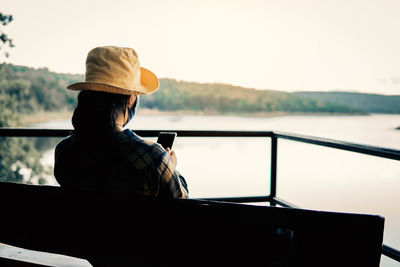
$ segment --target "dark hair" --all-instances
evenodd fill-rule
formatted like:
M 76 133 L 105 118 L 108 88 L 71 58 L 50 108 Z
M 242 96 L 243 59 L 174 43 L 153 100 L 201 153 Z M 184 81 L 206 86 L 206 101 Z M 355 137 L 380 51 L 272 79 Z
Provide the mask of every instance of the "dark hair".
M 116 129 L 115 120 L 120 112 L 125 112 L 129 99 L 128 95 L 115 94 L 96 91 L 82 90 L 78 96 L 78 104 L 73 114 L 72 120 L 72 124 L 75 130 L 75 134 L 79 141 L 81 141 L 86 145 L 88 145 L 93 148 L 100 144 L 104 145 L 108 145 L 112 143 L 115 135 Z

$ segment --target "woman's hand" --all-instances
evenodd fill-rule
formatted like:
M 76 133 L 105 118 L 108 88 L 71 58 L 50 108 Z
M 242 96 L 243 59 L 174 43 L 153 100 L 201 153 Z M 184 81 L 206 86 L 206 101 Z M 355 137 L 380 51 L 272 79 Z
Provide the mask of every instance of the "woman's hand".
M 177 157 L 175 151 L 174 151 L 169 148 L 166 149 L 166 150 L 168 154 L 170 157 L 171 161 L 175 168 L 176 168 L 177 164 Z

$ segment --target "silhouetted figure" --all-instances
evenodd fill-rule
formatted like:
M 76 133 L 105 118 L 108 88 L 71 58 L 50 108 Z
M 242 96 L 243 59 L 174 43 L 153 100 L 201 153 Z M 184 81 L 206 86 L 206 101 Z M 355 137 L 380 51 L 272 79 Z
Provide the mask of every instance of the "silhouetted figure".
M 56 148 L 54 173 L 57 180 L 61 186 L 66 188 L 120 192 L 136 192 L 143 195 L 174 198 L 188 198 L 188 191 L 186 181 L 176 169 L 177 159 L 175 152 L 169 149 L 165 150 L 161 145 L 143 139 L 130 130 L 123 128 L 134 116 L 139 104 L 139 95 L 155 93 L 159 86 L 158 78 L 150 71 L 140 66 L 137 54 L 132 48 L 108 47 L 96 47 L 87 54 L 85 82 L 78 82 L 67 87 L 71 90 L 80 90 L 78 97 L 78 103 L 72 118 L 72 123 L 75 130 L 74 134 L 61 141 Z

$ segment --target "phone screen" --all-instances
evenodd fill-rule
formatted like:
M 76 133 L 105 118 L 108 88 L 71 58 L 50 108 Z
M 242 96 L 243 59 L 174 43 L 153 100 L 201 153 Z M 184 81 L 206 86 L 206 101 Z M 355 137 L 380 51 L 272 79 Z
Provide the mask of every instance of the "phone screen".
M 160 132 L 158 138 L 157 143 L 161 144 L 165 149 L 168 148 L 172 149 L 172 146 L 175 138 L 177 134 L 176 132 Z

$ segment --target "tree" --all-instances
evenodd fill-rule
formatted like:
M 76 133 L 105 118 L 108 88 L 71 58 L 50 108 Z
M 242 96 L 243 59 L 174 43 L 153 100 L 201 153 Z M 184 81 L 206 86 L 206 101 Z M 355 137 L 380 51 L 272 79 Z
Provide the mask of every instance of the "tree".
M 0 50 L 7 46 L 11 47 L 10 48 L 14 47 L 14 45 L 12 39 L 10 39 L 6 33 L 4 33 L 0 28 Z M 9 24 L 9 23 L 13 21 L 13 19 L 12 15 L 4 15 L 4 14 L 0 12 L 0 22 L 2 26 L 5 26 Z M 5 56 L 8 57 L 9 55 L 9 53 L 8 52 L 4 52 Z
M 33 142 L 25 138 L 0 137 L 0 181 L 34 183 L 32 182 L 45 183 L 45 175 L 49 172 L 45 170 L 40 161 L 41 156 L 35 147 Z M 15 96 L 11 96 L 1 92 L 3 90 L 0 90 L 0 127 L 13 127 L 19 125 L 19 118 L 17 106 L 17 101 L 15 101 Z
M 41 155 L 34 146 L 33 142 L 23 138 L 0 137 L 0 181 L 34 183 L 32 182 L 43 183 L 46 172 L 40 161 Z M 0 66 L 0 127 L 14 127 L 20 125 L 19 114 L 21 107 L 18 101 L 27 97 L 27 89 L 30 85 L 25 81 L 19 80 L 11 81 L 7 80 L 6 69 L 4 68 L 5 63 Z M 12 40 L 0 29 L 0 50 L 7 46 L 14 47 Z M 0 12 L 0 23 L 4 26 L 10 23 L 13 19 L 12 15 L 4 15 Z M 8 53 L 5 53 L 7 58 Z

